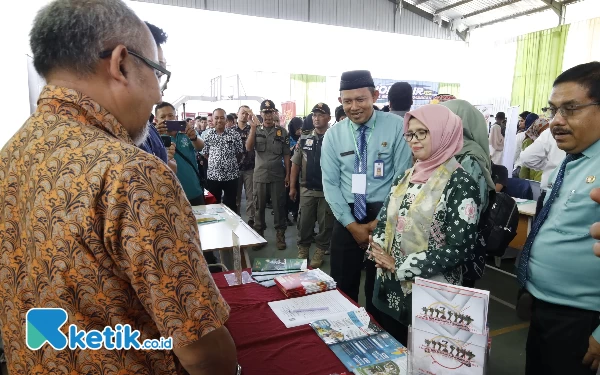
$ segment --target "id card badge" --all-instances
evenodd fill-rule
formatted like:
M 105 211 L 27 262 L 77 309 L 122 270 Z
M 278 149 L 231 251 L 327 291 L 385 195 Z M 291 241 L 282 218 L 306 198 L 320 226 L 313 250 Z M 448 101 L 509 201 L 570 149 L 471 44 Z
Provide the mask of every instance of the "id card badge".
M 376 179 L 380 179 L 384 178 L 384 164 L 383 160 L 376 160 L 374 163 L 373 173 L 374 173 L 373 177 Z
M 354 194 L 366 194 L 366 179 L 367 175 L 365 174 L 352 174 L 352 189 L 351 193 Z

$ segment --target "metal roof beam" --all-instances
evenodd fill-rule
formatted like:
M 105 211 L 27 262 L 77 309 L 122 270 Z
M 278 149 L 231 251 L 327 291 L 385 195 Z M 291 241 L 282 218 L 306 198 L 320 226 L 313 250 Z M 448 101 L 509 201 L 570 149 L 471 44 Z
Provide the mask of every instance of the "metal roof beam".
M 468 14 L 464 14 L 463 19 L 464 19 L 495 10 L 506 6 L 520 2 L 522 0 L 509 0 L 509 1 L 499 4 L 485 8 L 479 10 Z
M 520 17 L 530 15 L 541 12 L 551 9 L 550 4 L 545 6 L 536 8 L 523 12 L 504 17 L 484 23 L 476 25 L 472 25 L 469 29 L 476 27 L 483 27 L 491 25 L 497 23 Z M 558 4 L 562 6 L 567 6 L 580 0 L 565 0 Z M 542 0 L 542 1 L 546 3 L 546 1 Z M 553 2 L 556 3 L 556 1 Z
M 407 1 L 402 1 L 402 8 L 403 8 L 424 18 L 432 22 L 434 22 L 434 14 L 430 13 L 419 8 L 415 5 L 405 2 Z M 442 20 L 441 21 L 441 27 L 448 29 L 449 29 L 449 22 Z M 395 2 L 396 1 L 390 0 L 391 2 Z
M 463 0 L 458 2 L 435 10 L 435 14 L 439 14 L 440 13 L 454 8 L 471 2 L 474 0 Z
M 416 0 L 414 5 L 417 6 L 425 3 L 429 1 L 430 0 Z
M 559 18 L 559 25 L 562 25 L 564 22 L 565 7 L 566 7 L 565 3 L 558 3 L 557 1 L 551 0 L 541 0 L 541 1 L 549 6 L 556 14 Z

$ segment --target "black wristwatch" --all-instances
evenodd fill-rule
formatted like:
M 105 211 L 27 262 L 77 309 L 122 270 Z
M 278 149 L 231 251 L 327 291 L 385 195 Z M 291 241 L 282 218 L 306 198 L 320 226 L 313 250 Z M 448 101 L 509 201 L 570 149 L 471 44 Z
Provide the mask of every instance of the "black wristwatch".
M 194 142 L 197 141 L 198 137 L 198 135 L 195 135 L 197 136 L 193 139 L 190 138 L 190 141 Z

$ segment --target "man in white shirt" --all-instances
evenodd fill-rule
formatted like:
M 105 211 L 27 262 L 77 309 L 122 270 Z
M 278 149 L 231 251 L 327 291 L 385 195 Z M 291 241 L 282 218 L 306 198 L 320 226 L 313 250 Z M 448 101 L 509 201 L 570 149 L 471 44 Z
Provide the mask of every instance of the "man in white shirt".
M 520 159 L 522 165 L 531 169 L 543 171 L 540 184 L 541 194 L 538 200 L 536 215 L 541 210 L 547 191 L 551 190 L 549 183 L 549 179 L 554 169 L 562 163 L 566 155 L 565 151 L 558 148 L 557 143 L 553 136 L 551 131 L 543 131 L 540 135 L 531 145 L 521 152 Z

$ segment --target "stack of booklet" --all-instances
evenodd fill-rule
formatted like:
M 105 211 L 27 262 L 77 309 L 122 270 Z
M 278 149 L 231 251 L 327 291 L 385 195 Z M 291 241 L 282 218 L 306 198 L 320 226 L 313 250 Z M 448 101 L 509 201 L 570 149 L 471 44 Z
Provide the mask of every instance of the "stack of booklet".
M 275 277 L 274 281 L 282 292 L 288 297 L 298 297 L 334 289 L 336 288 L 336 284 L 335 280 L 320 269 L 314 269 L 303 272 L 279 276 Z
M 307 270 L 307 259 L 282 259 L 260 258 L 255 258 L 252 268 L 252 278 L 262 286 L 269 287 L 276 285 L 274 279 L 278 276 L 297 273 Z
M 449 374 L 472 375 L 484 375 L 486 352 L 488 341 L 487 315 L 489 300 L 489 291 L 468 288 L 420 278 L 416 278 L 412 290 L 412 342 L 411 351 L 413 355 L 413 375 L 445 375 Z
M 386 374 L 403 375 L 407 374 L 407 349 L 389 334 L 371 322 L 369 315 L 362 307 L 358 310 L 342 313 L 309 323 L 321 338 L 344 364 L 348 370 L 358 375 Z

